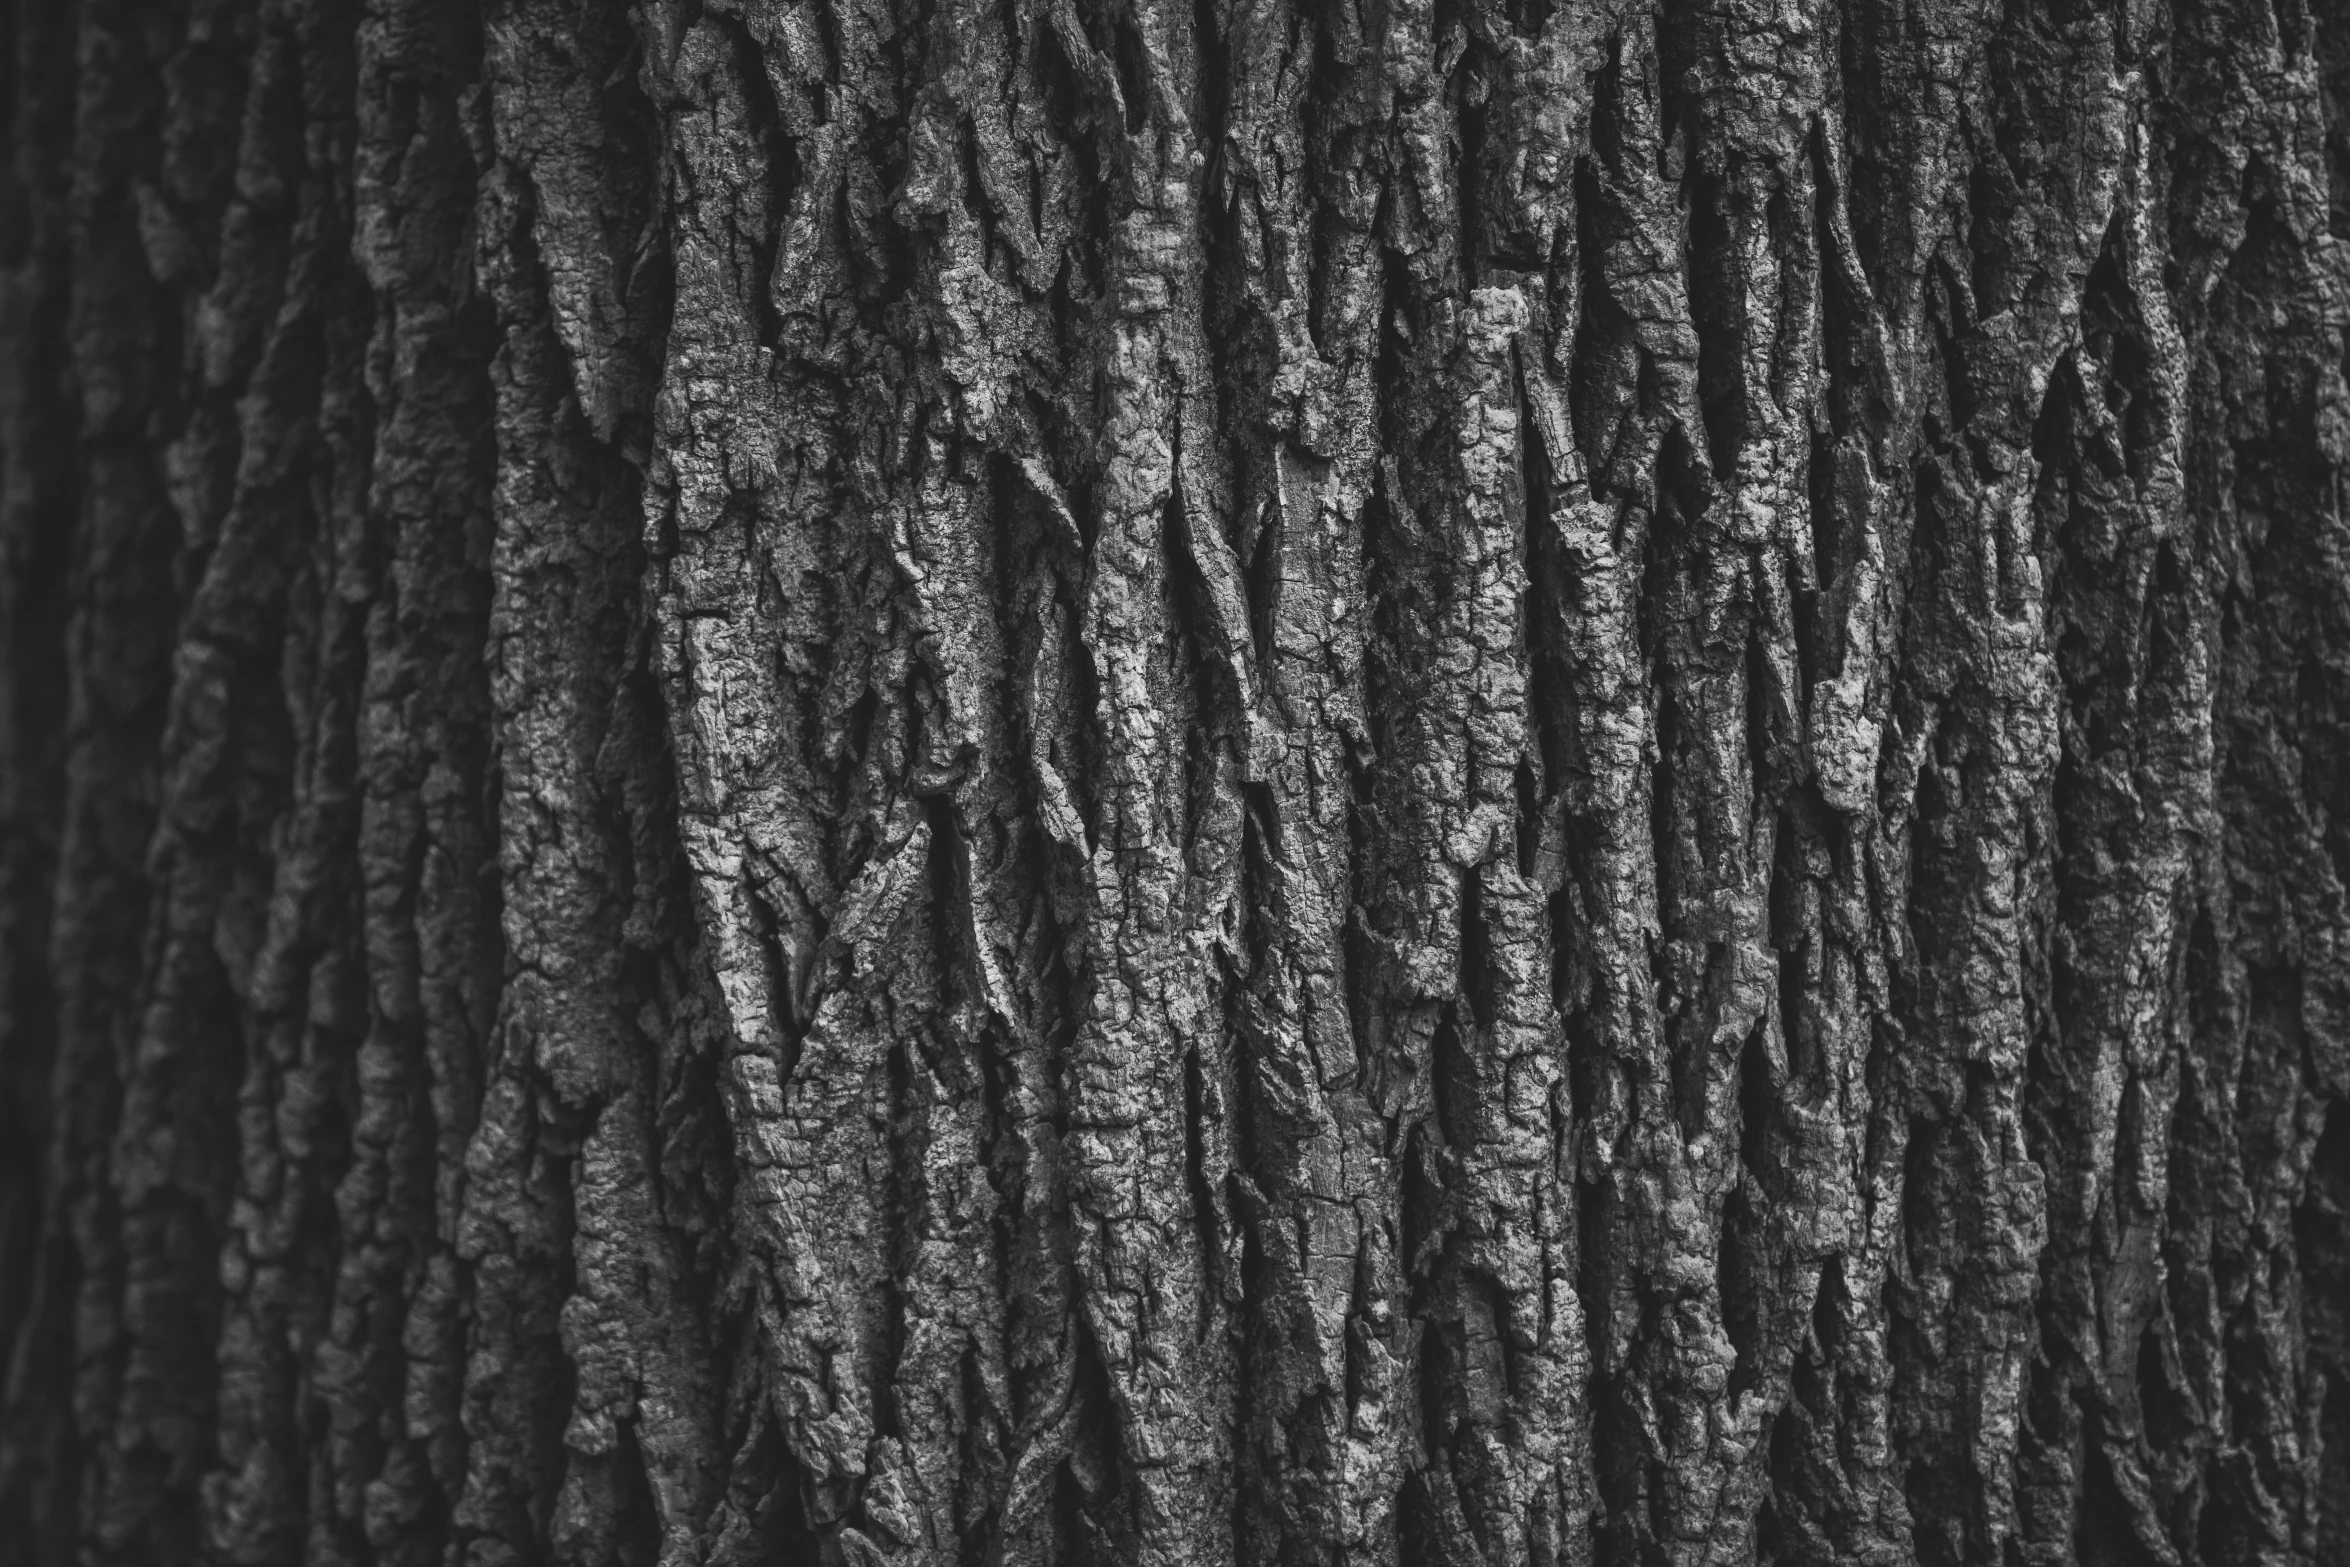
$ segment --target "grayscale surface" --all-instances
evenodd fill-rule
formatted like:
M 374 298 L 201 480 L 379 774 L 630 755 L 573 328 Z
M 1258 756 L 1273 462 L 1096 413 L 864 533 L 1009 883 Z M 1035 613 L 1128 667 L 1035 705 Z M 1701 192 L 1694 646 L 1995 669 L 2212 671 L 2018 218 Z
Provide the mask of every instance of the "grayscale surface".
M 2335 0 L 1693 0 L 1657 8 L 1533 0 L 9 0 L 0 31 L 0 1220 L 0 1561 L 34 1567 L 2067 1567 L 2350 1563 L 2350 8 Z

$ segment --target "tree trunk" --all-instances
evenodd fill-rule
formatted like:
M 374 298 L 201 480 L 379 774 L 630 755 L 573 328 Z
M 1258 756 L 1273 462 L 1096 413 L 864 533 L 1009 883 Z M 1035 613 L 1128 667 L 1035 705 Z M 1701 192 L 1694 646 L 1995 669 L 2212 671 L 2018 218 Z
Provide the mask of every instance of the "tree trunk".
M 1501 0 L 11 0 L 0 187 L 0 1302 L 0 1559 L 10 1563 L 923 1567 L 1683 1567 L 1731 1563 L 2165 1567 L 2350 1561 L 2350 8 L 2335 0 L 1703 0 L 1656 10 Z

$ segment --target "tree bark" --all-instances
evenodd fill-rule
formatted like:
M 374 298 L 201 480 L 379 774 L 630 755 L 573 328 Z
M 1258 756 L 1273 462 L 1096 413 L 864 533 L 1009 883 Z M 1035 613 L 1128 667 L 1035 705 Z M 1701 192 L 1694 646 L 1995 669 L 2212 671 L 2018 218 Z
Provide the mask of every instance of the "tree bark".
M 2329 0 L 1693 0 L 1660 8 L 1491 0 L 11 0 L 0 40 L 0 1344 L 0 1562 L 230 1566 L 1681 1567 L 1731 1563 L 2159 1567 L 2350 1562 L 2350 8 Z

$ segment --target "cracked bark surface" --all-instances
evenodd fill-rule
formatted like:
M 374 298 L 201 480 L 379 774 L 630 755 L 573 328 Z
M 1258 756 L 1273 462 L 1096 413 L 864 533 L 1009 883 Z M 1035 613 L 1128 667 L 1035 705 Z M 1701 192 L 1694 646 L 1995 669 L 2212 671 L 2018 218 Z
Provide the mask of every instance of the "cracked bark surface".
M 1500 0 L 12 0 L 0 33 L 0 1247 L 0 1560 L 32 1564 L 1673 1567 L 1742 1563 L 2212 1567 L 2350 1559 L 2350 11 L 2310 0 L 1582 5 Z

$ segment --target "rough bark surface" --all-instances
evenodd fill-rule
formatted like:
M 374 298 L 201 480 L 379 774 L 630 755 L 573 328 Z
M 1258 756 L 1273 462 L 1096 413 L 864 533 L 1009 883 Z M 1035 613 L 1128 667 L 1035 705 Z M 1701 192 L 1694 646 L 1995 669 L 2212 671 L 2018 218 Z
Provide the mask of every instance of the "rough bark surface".
M 1693 0 L 1664 7 L 1494 0 L 8 0 L 0 53 L 0 1562 L 99 1566 L 1684 1567 L 1745 1563 L 2168 1567 L 2350 1562 L 2350 12 L 2326 0 Z

